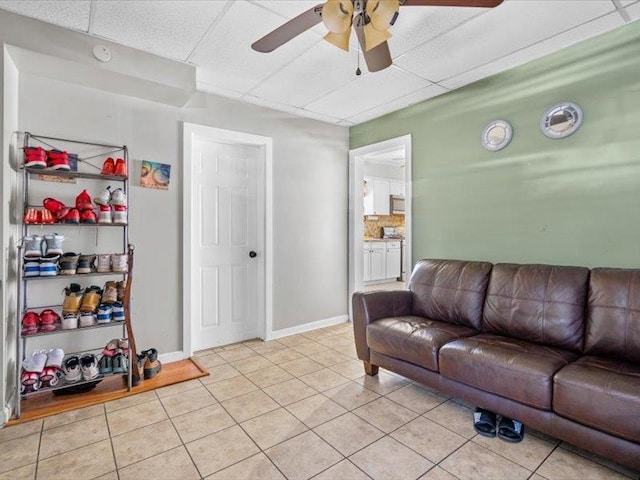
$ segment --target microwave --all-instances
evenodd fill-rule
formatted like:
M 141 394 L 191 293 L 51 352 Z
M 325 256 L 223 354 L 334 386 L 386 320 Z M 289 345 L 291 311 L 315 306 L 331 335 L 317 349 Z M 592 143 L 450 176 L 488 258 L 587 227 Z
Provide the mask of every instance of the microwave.
M 405 196 L 399 195 L 390 195 L 390 214 L 405 214 Z

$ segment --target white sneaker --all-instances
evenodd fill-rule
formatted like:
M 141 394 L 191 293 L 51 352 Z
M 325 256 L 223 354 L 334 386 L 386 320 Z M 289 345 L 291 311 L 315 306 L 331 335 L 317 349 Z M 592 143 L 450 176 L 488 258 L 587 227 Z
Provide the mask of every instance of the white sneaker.
M 61 321 L 62 325 L 62 329 L 74 329 L 78 328 L 78 315 L 73 313 L 67 313 L 69 314 L 65 314 Z
M 61 368 L 63 359 L 64 358 L 64 354 L 63 350 L 59 348 L 49 349 L 47 356 L 46 367 L 52 367 Z
M 41 373 L 46 366 L 47 358 L 47 353 L 43 350 L 37 350 L 33 352 L 31 357 L 27 357 L 23 362 L 22 366 L 24 371 L 28 372 L 37 373 Z
M 106 206 L 110 205 L 112 193 L 111 194 L 110 186 L 107 186 L 98 196 L 94 197 L 94 202 L 98 205 L 102 206 Z
M 126 207 L 127 205 L 127 197 L 122 188 L 118 188 L 111 193 L 111 198 L 110 203 L 113 205 L 122 206 Z
M 98 254 L 97 257 L 97 272 L 102 273 L 110 272 L 111 270 L 111 255 L 109 254 Z
M 66 382 L 72 383 L 81 380 L 82 376 L 80 365 L 80 360 L 77 355 L 73 355 L 64 360 L 62 368 L 65 378 Z
M 112 222 L 112 207 L 109 205 L 103 206 L 105 205 L 100 205 L 99 208 L 98 220 L 98 224 L 111 224 Z
M 112 271 L 117 272 L 128 272 L 128 259 L 126 254 L 111 254 L 111 263 Z
M 93 326 L 96 324 L 95 315 L 91 312 L 81 312 L 80 317 L 79 324 L 80 328 L 88 327 Z
M 85 354 L 80 357 L 80 366 L 82 373 L 82 375 L 85 380 L 89 380 L 95 378 L 99 375 L 98 362 L 97 357 L 93 354 Z

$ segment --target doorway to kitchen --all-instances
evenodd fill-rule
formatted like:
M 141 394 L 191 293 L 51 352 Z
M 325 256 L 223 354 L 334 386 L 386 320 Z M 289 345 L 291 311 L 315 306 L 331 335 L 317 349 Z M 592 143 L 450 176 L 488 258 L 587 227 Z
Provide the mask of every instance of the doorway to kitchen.
M 412 266 L 411 239 L 411 134 L 351 150 L 350 152 L 349 185 L 350 204 L 349 213 L 349 300 L 355 291 L 404 289 Z

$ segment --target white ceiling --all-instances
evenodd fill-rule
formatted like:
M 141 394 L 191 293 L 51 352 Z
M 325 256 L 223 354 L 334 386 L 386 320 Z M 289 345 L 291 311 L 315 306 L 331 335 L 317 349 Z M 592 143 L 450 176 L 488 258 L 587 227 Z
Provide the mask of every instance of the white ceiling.
M 640 18 L 640 0 L 507 0 L 495 9 L 439 7 L 402 7 L 389 43 L 394 65 L 380 72 L 368 73 L 362 61 L 362 76 L 355 75 L 358 59 L 355 37 L 349 53 L 323 42 L 324 27 L 321 23 L 270 54 L 256 53 L 249 47 L 253 42 L 284 22 L 317 4 L 323 0 L 212 0 L 208 1 L 124 0 L 0 0 L 1 8 L 183 62 L 197 65 L 197 89 L 341 125 L 354 125 L 419 102 L 540 57 Z

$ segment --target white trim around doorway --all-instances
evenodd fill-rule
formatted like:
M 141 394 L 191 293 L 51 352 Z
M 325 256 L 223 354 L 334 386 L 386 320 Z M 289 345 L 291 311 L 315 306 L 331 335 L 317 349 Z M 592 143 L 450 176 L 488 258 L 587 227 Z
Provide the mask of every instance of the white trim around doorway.
M 264 291 L 263 320 L 264 324 L 261 329 L 263 339 L 270 339 L 273 335 L 273 142 L 272 138 L 235 131 L 188 123 L 184 122 L 183 127 L 183 286 L 183 340 L 182 345 L 184 357 L 189 357 L 193 355 L 193 349 L 191 322 L 191 296 L 192 292 L 191 277 L 192 253 L 191 249 L 193 222 L 192 215 L 192 167 L 191 163 L 192 147 L 192 139 L 194 134 L 206 136 L 215 141 L 236 143 L 264 148 L 265 174 L 265 185 L 258 188 L 264 193 L 265 207 L 264 230 L 265 265 Z
M 362 259 L 363 237 L 364 232 L 362 219 L 364 214 L 363 195 L 364 163 L 365 155 L 388 150 L 404 147 L 405 151 L 405 245 L 403 262 L 406 266 L 407 276 L 406 283 L 412 266 L 412 141 L 411 134 L 364 146 L 349 151 L 349 272 L 349 315 L 352 319 L 352 309 L 351 298 L 354 292 L 363 289 L 363 270 Z

